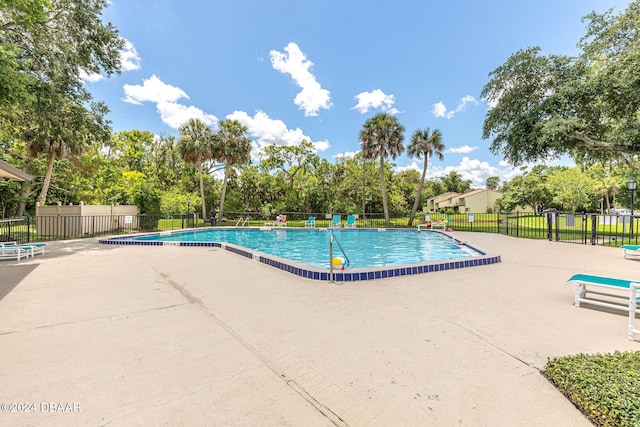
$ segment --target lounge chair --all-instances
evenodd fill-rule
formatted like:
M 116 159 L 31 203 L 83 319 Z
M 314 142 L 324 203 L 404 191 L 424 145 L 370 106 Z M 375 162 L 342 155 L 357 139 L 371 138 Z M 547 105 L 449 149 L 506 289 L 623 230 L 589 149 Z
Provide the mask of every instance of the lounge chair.
M 278 215 L 276 218 L 276 220 L 272 222 L 266 222 L 265 221 L 264 226 L 285 226 L 286 228 L 286 215 Z
M 34 256 L 37 254 L 44 254 L 46 243 L 38 243 L 18 244 L 15 242 L 0 242 L 0 247 L 3 251 L 3 257 L 5 252 L 10 253 L 12 249 L 16 248 L 20 248 L 27 252 L 27 256 Z
M 331 223 L 329 224 L 329 228 L 339 228 L 342 226 L 341 221 L 341 215 L 335 214 L 334 213 Z
M 624 250 L 624 255 L 623 255 L 625 259 L 630 258 L 636 257 L 640 257 L 640 245 L 624 245 L 620 247 Z
M 575 285 L 575 294 L 574 305 L 579 308 L 582 303 L 589 304 L 628 312 L 628 338 L 633 341 L 636 334 L 640 334 L 640 329 L 635 329 L 635 322 L 636 314 L 640 314 L 638 291 L 640 288 L 640 281 L 635 281 L 606 277 L 581 274 L 576 274 L 570 278 L 567 282 Z
M 344 226 L 344 228 L 356 228 L 356 215 L 348 215 L 347 221 L 346 222 Z
M 32 251 L 31 247 L 16 246 L 8 245 L 2 245 L 0 248 L 0 259 L 14 259 L 19 260 L 23 258 L 27 258 L 31 255 Z
M 441 220 L 435 221 L 431 221 L 430 224 L 430 228 L 433 229 L 437 228 L 441 228 L 445 230 L 449 227 L 450 221 L 448 218 L 446 218 Z
M 311 215 L 305 223 L 305 228 L 309 228 L 310 227 L 312 228 L 316 226 L 315 221 L 315 217 Z

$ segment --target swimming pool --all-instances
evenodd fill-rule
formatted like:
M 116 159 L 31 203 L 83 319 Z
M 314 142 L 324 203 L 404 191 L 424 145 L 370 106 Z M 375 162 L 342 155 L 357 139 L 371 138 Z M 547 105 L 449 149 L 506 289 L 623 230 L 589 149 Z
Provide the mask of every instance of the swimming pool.
M 176 246 L 208 246 L 219 247 L 303 277 L 328 281 L 328 271 L 330 266 L 329 243 L 332 236 L 340 243 L 333 245 L 333 256 L 347 258 L 349 262 L 347 270 L 337 272 L 336 281 L 367 280 L 490 264 L 500 261 L 500 256 L 491 256 L 442 232 L 398 229 L 358 229 L 342 230 L 324 229 L 244 228 L 210 228 L 197 230 L 155 233 L 133 236 L 124 236 L 99 240 L 101 243 Z M 345 250 L 343 254 L 339 246 Z

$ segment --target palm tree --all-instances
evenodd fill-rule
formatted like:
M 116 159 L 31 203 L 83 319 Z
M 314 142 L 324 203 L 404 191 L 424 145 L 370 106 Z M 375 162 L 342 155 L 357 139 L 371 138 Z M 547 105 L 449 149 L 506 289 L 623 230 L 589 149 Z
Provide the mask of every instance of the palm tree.
M 359 139 L 362 148 L 363 156 L 370 159 L 376 158 L 380 158 L 380 169 L 381 193 L 386 226 L 389 228 L 390 224 L 385 184 L 385 160 L 388 156 L 394 159 L 405 150 L 403 144 L 405 127 L 395 117 L 385 113 L 379 113 L 374 116 L 366 120 L 361 130 Z
M 613 177 L 607 177 L 600 181 L 598 183 L 597 191 L 602 195 L 604 200 L 606 200 L 606 212 L 611 213 L 610 198 L 612 196 L 615 202 L 615 196 L 618 192 L 619 186 L 615 178 Z
M 202 205 L 202 217 L 206 219 L 206 212 L 202 163 L 212 159 L 212 144 L 213 134 L 211 130 L 202 120 L 195 118 L 191 118 L 179 128 L 180 136 L 178 143 L 178 151 L 185 162 L 197 165 L 199 173 L 200 192 Z
M 218 161 L 224 162 L 225 166 L 223 185 L 221 193 L 219 208 L 219 218 L 222 219 L 226 193 L 227 183 L 231 166 L 234 165 L 246 164 L 250 161 L 251 145 L 251 141 L 246 135 L 247 127 L 243 125 L 237 120 L 225 120 L 220 123 L 219 129 L 214 136 L 213 153 L 213 158 Z
M 444 145 L 442 141 L 442 136 L 440 130 L 435 129 L 431 134 L 429 128 L 422 130 L 417 130 L 413 133 L 410 145 L 408 147 L 408 154 L 419 159 L 424 156 L 424 165 L 417 193 L 409 219 L 408 226 L 412 226 L 413 221 L 420 201 L 428 165 L 428 158 L 435 154 L 440 160 L 443 160 L 443 155 Z
M 110 129 L 103 119 L 106 112 L 105 104 L 95 103 L 87 106 L 70 96 L 55 96 L 55 107 L 48 103 L 54 104 L 47 98 L 38 100 L 30 105 L 24 115 L 26 128 L 23 132 L 27 153 L 31 158 L 35 158 L 42 154 L 47 155 L 47 167 L 39 196 L 37 201 L 42 205 L 46 204 L 48 191 L 50 186 L 56 160 L 81 154 L 87 148 L 97 141 L 108 141 Z

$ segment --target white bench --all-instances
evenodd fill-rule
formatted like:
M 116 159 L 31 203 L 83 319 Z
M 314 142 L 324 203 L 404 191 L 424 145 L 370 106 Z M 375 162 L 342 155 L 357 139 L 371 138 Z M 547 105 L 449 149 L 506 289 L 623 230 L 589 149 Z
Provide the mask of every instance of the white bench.
M 640 245 L 624 245 L 620 247 L 624 250 L 624 258 L 627 259 L 627 258 L 640 257 Z
M 14 246 L 4 245 L 0 245 L 0 259 L 15 259 L 19 261 L 22 257 L 27 258 L 33 253 L 33 248 L 31 247 Z
M 640 281 L 635 281 L 582 274 L 576 274 L 566 282 L 575 284 L 575 306 L 580 307 L 582 303 L 594 305 L 628 312 L 629 316 L 628 331 L 628 337 L 631 341 L 635 339 L 635 334 L 640 334 L 640 329 L 635 329 L 635 322 L 636 314 L 640 314 L 638 295 L 638 290 L 640 287 Z

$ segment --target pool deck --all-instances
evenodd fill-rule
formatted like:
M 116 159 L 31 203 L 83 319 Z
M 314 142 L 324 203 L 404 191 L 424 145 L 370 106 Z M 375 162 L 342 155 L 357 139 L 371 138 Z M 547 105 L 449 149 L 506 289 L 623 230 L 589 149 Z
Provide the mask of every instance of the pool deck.
M 552 356 L 640 349 L 640 342 L 626 339 L 627 316 L 573 306 L 574 289 L 564 282 L 576 272 L 632 279 L 640 274 L 638 260 L 625 260 L 621 249 L 519 239 L 491 234 L 454 232 L 450 234 L 481 249 L 501 254 L 502 263 L 419 275 L 338 285 L 300 278 L 218 248 L 99 245 L 95 239 L 48 243 L 46 255 L 19 261 L 0 261 L 0 376 L 2 387 L 0 425 L 105 425 L 418 426 L 592 425 L 538 372 Z M 30 413 L 5 412 L 5 403 L 32 404 Z

